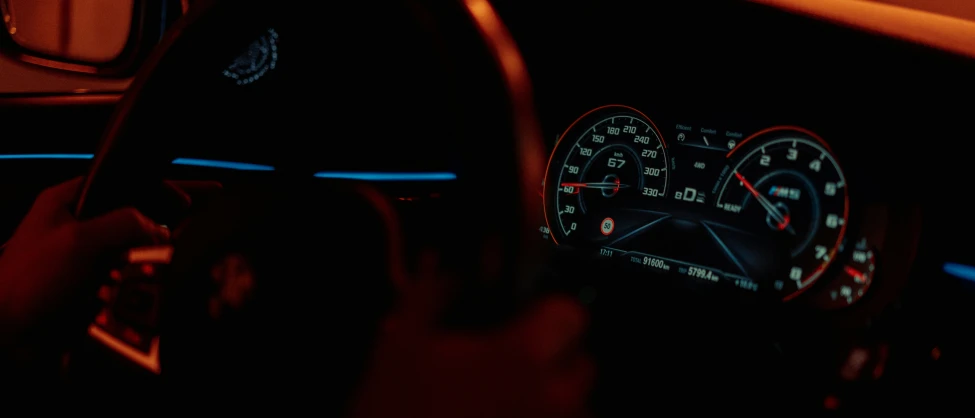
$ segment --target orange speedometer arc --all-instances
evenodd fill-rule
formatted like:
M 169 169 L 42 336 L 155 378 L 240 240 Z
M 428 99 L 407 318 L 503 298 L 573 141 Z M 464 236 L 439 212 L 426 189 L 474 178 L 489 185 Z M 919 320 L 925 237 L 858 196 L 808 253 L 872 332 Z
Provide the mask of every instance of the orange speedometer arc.
M 574 120 L 559 137 L 551 152 L 547 163 L 543 181 L 541 193 L 543 201 L 543 210 L 546 226 L 550 231 L 553 231 L 550 217 L 549 201 L 550 197 L 547 188 L 551 179 L 553 162 L 564 140 L 573 132 L 577 129 L 582 121 L 587 120 L 595 114 L 605 111 L 614 109 L 631 114 L 640 118 L 647 123 L 651 127 L 665 152 L 667 145 L 659 129 L 653 121 L 645 114 L 641 111 L 631 106 L 619 104 L 607 104 L 590 110 L 585 113 Z M 557 234 L 549 233 L 552 240 L 556 245 L 560 245 L 555 235 Z

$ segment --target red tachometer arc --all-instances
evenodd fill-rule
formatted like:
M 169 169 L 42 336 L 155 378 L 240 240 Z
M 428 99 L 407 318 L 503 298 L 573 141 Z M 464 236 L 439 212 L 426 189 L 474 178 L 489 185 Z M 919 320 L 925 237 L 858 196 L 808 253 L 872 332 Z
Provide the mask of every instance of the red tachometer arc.
M 849 200 L 849 185 L 848 183 L 842 188 L 844 195 L 844 203 L 843 222 L 840 228 L 840 232 L 837 239 L 828 255 L 830 261 L 810 273 L 806 278 L 802 280 L 802 286 L 796 291 L 784 297 L 782 301 L 788 301 L 797 297 L 810 288 L 813 284 L 836 258 L 836 253 L 846 233 L 846 229 L 849 222 L 850 203 Z M 753 139 L 772 133 L 779 132 L 798 132 L 804 134 L 818 142 L 822 146 L 832 155 L 832 150 L 828 144 L 817 134 L 807 129 L 798 126 L 784 125 L 763 129 L 749 136 L 726 154 L 726 158 L 731 158 L 733 154 Z M 833 159 L 842 175 L 842 168 L 833 156 Z
M 770 133 L 778 131 L 796 131 L 808 135 L 818 141 L 828 152 L 833 153 L 830 147 L 820 136 L 809 130 L 798 126 L 786 125 L 780 125 L 767 128 L 754 133 L 739 143 L 731 150 L 726 154 L 726 158 L 729 158 L 737 151 L 750 141 L 757 137 Z
M 635 113 L 641 117 L 650 124 L 654 130 L 662 145 L 666 149 L 667 145 L 660 131 L 653 121 L 641 111 L 630 106 L 618 104 L 608 104 L 593 109 L 585 113 L 572 122 L 566 130 L 561 135 L 553 148 L 546 165 L 542 186 L 543 213 L 547 229 L 552 232 L 548 212 L 546 186 L 548 185 L 551 165 L 556 153 L 559 149 L 560 144 L 578 123 L 595 113 L 610 108 L 618 108 Z M 551 240 L 557 245 L 559 245 L 555 235 L 550 232 Z

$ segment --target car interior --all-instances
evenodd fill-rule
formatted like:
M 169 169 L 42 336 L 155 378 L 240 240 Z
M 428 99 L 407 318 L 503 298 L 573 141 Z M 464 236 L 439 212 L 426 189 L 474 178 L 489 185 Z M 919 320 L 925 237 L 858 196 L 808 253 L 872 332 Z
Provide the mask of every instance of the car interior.
M 397 301 L 397 288 L 414 277 L 422 253 L 435 251 L 455 290 L 441 322 L 448 329 L 490 329 L 506 323 L 543 295 L 569 295 L 584 305 L 591 320 L 584 345 L 598 370 L 588 403 L 593 416 L 664 413 L 765 412 L 821 415 L 962 410 L 975 342 L 968 335 L 975 313 L 975 227 L 961 198 L 972 178 L 966 132 L 975 93 L 975 21 L 878 2 L 854 0 L 629 2 L 616 0 L 539 4 L 502 0 L 347 2 L 324 14 L 303 3 L 236 1 L 118 1 L 126 7 L 115 51 L 103 57 L 61 53 L 30 37 L 30 0 L 2 0 L 6 31 L 0 34 L 0 71 L 21 71 L 0 87 L 1 241 L 9 238 L 42 189 L 77 176 L 85 178 L 73 212 L 80 220 L 130 205 L 173 230 L 172 244 L 131 249 L 105 270 L 90 324 L 52 381 L 81 387 L 106 380 L 121 388 L 212 385 L 258 390 L 301 386 L 313 375 L 327 409 L 341 412 L 367 365 L 378 325 Z M 213 305 L 239 271 L 248 271 L 236 299 Z M 19 89 L 46 77 L 77 87 L 56 91 Z

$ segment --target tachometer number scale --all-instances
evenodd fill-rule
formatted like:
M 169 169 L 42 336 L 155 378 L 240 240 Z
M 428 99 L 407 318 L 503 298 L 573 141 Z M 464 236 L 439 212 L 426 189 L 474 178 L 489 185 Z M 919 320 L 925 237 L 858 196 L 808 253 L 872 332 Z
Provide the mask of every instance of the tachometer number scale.
M 849 210 L 847 187 L 843 173 L 830 151 L 822 140 L 808 132 L 784 129 L 779 129 L 758 135 L 744 148 L 734 150 L 728 154 L 731 161 L 716 201 L 716 206 L 723 211 L 734 213 L 748 229 L 773 238 L 791 261 L 785 270 L 771 281 L 772 286 L 786 299 L 792 298 L 811 286 L 830 265 L 837 252 L 845 233 Z

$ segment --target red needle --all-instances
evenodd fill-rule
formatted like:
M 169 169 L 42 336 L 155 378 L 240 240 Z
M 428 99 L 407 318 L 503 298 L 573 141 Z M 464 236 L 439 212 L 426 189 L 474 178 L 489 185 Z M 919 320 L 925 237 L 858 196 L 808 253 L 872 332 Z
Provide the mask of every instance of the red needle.
M 845 266 L 844 271 L 851 276 L 852 276 L 857 283 L 865 283 L 865 279 L 864 274 L 858 271 L 854 268 L 850 266 Z
M 761 197 L 761 194 L 738 172 L 734 172 L 734 174 L 739 181 L 745 186 L 748 191 L 756 197 Z
M 571 194 L 576 194 L 581 189 L 585 188 L 609 190 L 616 192 L 623 188 L 628 188 L 630 185 L 620 184 L 619 179 L 614 179 L 614 181 L 608 182 L 593 182 L 579 183 L 565 182 L 560 184 L 561 187 L 571 187 L 575 189 Z
M 779 230 L 784 230 L 789 226 L 790 218 L 788 214 L 783 214 L 763 195 L 756 190 L 741 174 L 736 171 L 734 174 L 736 177 L 744 186 L 759 202 L 771 216 Z

